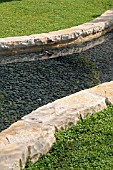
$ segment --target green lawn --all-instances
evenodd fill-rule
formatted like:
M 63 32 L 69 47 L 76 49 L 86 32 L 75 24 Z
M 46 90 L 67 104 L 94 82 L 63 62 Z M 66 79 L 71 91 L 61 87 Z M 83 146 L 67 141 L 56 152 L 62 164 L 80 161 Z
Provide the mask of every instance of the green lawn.
M 45 32 L 62 29 L 70 27 L 81 24 L 90 20 L 100 15 L 108 9 L 112 8 L 113 6 L 113 1 L 111 0 L 0 0 L 0 37 L 15 36 L 22 35 L 26 35 Z
M 30 163 L 26 169 L 27 170 L 113 170 L 113 107 L 111 104 L 108 108 L 103 111 L 94 114 L 88 118 L 80 121 L 76 126 L 73 126 L 66 130 L 61 131 L 56 133 L 56 137 L 57 141 L 56 142 L 53 146 L 51 150 L 47 155 L 42 157 L 38 162 L 34 164 Z
M 72 126 L 67 130 L 61 131 L 56 133 L 57 142 L 53 146 L 50 152 L 45 156 L 43 156 L 36 164 L 29 163 L 28 167 L 26 167 L 26 170 L 113 170 L 113 106 L 109 106 L 107 109 L 84 120 L 79 122 L 76 126 Z M 13 0 L 0 0 L 0 37 L 26 35 L 45 32 L 62 29 L 70 27 L 84 23 L 93 19 L 100 15 L 108 9 L 113 7 L 113 0 Z

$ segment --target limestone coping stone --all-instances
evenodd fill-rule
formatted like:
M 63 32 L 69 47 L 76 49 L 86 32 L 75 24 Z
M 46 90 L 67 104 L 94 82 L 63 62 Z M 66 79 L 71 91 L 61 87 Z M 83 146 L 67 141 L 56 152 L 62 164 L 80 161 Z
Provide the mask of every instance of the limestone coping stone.
M 97 45 L 104 43 L 107 40 L 105 39 L 109 39 L 111 38 L 111 34 L 106 34 L 96 39 L 94 39 L 91 41 L 85 42 L 81 44 L 71 45 L 69 45 L 67 49 L 66 45 L 65 47 L 61 47 L 60 49 L 53 49 L 48 51 L 44 51 L 28 53 L 13 55 L 8 56 L 10 55 L 4 55 L 0 56 L 0 64 L 14 63 L 21 62 L 30 61 L 45 60 L 55 58 L 62 56 L 65 56 L 74 54 L 86 51 L 87 50 L 96 46 Z M 48 52 L 51 55 L 47 55 Z
M 34 163 L 41 155 L 47 153 L 50 149 L 52 145 L 55 141 L 54 132 L 55 134 L 55 128 L 51 126 L 49 126 L 42 124 L 34 123 L 36 122 L 30 123 L 22 121 L 17 121 L 17 122 L 13 124 L 7 129 L 0 133 L 0 148 L 2 151 L 0 150 L 0 166 L 3 161 L 6 154 L 6 148 L 5 150 L 5 154 L 3 148 L 5 148 L 8 146 L 12 148 L 16 145 L 18 148 L 19 146 L 21 151 L 21 146 L 27 149 L 25 153 L 23 151 L 23 154 L 25 158 L 24 160 L 28 160 L 26 159 L 31 158 Z M 23 162 L 22 157 L 22 159 L 18 157 L 18 153 L 17 155 L 18 159 L 18 162 L 21 161 L 21 166 L 24 167 L 26 162 L 26 161 Z M 7 150 L 8 155 L 7 161 L 10 163 L 9 159 L 12 159 L 11 155 L 9 154 L 9 150 Z M 17 151 L 18 149 L 16 147 L 15 151 L 13 150 L 11 150 L 17 153 Z M 12 163 L 11 166 L 13 166 Z M 15 164 L 14 161 L 13 163 Z
M 108 104 L 111 103 L 113 104 L 113 81 L 101 84 L 92 88 L 84 90 L 57 100 L 53 102 L 43 106 L 33 111 L 29 114 L 25 116 L 19 121 L 18 121 L 13 124 L 8 128 L 0 133 L 0 167 L 4 170 L 22 170 L 25 166 L 26 163 L 29 158 L 34 162 L 38 160 L 40 156 L 47 153 L 50 149 L 55 141 L 55 131 L 58 131 L 62 129 L 66 129 L 69 125 L 76 124 L 78 120 L 82 119 L 91 114 L 102 110 L 107 107 Z
M 55 101 L 39 108 L 37 110 L 33 111 L 29 114 L 23 117 L 22 120 L 26 121 L 27 122 L 31 122 L 42 123 L 48 125 L 53 126 L 57 129 L 55 130 L 65 129 L 68 125 L 72 124 L 76 124 L 79 119 L 84 117 L 88 114 L 93 114 L 91 113 L 97 112 L 105 108 L 106 107 L 105 98 L 83 90 L 74 94 L 63 98 Z
M 9 144 L 1 148 L 0 149 L 0 169 L 3 170 L 19 170 L 24 168 L 27 160 L 28 154 L 28 150 L 26 146 L 22 145 Z
M 91 114 L 102 110 L 107 107 L 107 104 L 112 103 L 113 105 L 113 81 L 111 82 L 102 84 L 92 88 L 85 90 L 79 92 L 74 94 L 55 101 L 39 108 L 38 109 L 23 117 L 22 120 L 18 121 L 5 130 L 0 133 L 0 167 L 3 170 L 20 170 L 24 168 L 26 163 L 29 158 L 34 162 L 37 161 L 42 154 L 46 154 L 50 149 L 55 141 L 54 133 L 59 130 L 64 129 L 72 124 L 77 124 L 78 120 L 87 116 Z M 86 41 L 100 36 L 113 28 L 113 9 L 107 11 L 96 19 L 87 23 L 78 26 L 63 30 L 56 31 L 48 33 L 39 34 L 27 36 L 17 37 L 0 38 L 0 54 L 19 53 L 28 51 L 28 52 L 41 49 L 52 48 L 68 45 L 74 43 L 78 43 Z
M 87 41 L 93 39 L 91 38 L 96 38 L 104 34 L 112 29 L 113 29 L 113 9 L 111 9 L 107 11 L 99 17 L 91 21 L 81 25 L 72 27 L 67 29 L 55 31 L 47 33 L 37 34 L 27 36 L 9 37 L 4 38 L 0 38 L 0 55 L 4 55 L 8 54 L 19 53 L 31 52 L 39 50 L 49 49 L 53 49 L 53 48 L 65 46 L 71 44 L 75 44 Z
M 101 84 L 92 88 L 91 88 L 86 91 L 96 94 L 98 94 L 98 95 L 106 97 L 106 101 L 109 105 L 109 103 L 113 104 L 113 81 L 110 82 Z

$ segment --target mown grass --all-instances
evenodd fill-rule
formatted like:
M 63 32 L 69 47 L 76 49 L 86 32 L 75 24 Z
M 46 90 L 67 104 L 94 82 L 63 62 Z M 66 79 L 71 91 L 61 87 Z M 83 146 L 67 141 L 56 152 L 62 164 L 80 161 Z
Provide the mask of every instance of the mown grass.
M 26 35 L 45 32 L 62 29 L 70 27 L 81 24 L 90 20 L 100 15 L 105 11 L 110 8 L 113 7 L 113 1 L 111 0 L 59 0 L 0 0 L 0 37 L 15 36 L 22 35 Z
M 53 146 L 50 152 L 45 156 L 44 156 L 37 162 L 35 164 L 29 163 L 25 170 L 78 170 L 113 170 L 113 105 L 110 105 L 108 108 L 98 113 L 93 114 L 93 115 L 86 119 L 82 120 L 75 126 L 73 126 L 66 130 L 61 131 L 56 133 L 56 142 Z

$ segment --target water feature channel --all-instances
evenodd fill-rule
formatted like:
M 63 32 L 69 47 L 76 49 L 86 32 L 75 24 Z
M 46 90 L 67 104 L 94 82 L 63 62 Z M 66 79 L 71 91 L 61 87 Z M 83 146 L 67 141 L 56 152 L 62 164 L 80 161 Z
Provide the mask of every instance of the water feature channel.
M 96 85 L 101 83 L 106 82 L 113 80 L 113 31 L 104 36 L 99 39 L 80 45 L 80 47 L 76 46 L 72 46 L 60 49 L 62 51 L 56 50 L 54 56 L 52 51 L 45 51 L 45 56 L 42 51 L 42 53 L 23 54 L 19 55 L 5 56 L 0 56 L 0 132 L 19 119 L 23 116 L 29 113 L 39 107 L 55 100 L 71 94 L 84 89 L 89 88 Z

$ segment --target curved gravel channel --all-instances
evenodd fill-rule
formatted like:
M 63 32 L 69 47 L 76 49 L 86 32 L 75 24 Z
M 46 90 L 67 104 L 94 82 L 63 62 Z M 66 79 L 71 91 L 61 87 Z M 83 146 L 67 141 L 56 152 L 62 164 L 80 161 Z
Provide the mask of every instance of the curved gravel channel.
M 84 89 L 89 88 L 98 84 L 101 83 L 113 80 L 113 34 L 111 31 L 110 35 L 110 39 L 108 39 L 103 43 L 88 50 L 84 52 L 74 54 L 65 56 L 61 56 L 57 58 L 45 60 L 40 60 L 20 62 L 10 63 L 4 64 L 0 62 L 0 131 L 6 128 L 11 124 L 19 119 L 23 116 L 29 113 L 39 107 L 53 101 L 57 99 L 71 94 Z

